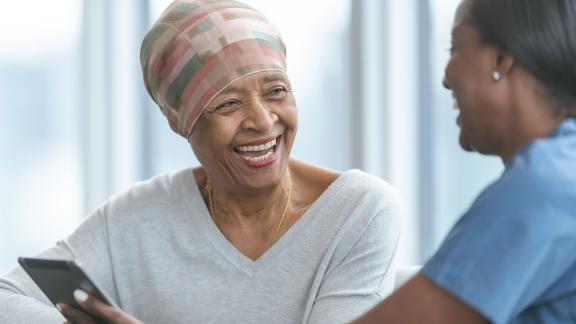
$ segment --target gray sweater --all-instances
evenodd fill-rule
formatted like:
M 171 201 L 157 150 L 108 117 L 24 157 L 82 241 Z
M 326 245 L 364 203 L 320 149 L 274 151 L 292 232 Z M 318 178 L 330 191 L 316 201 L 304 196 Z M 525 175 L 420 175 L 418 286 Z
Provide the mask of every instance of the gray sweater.
M 129 191 L 111 198 L 82 223 L 72 235 L 38 256 L 47 258 L 78 259 L 91 276 L 124 310 L 147 323 L 340 323 L 352 320 L 373 306 L 392 290 L 394 277 L 393 259 L 399 237 L 400 221 L 397 195 L 390 185 L 379 179 L 357 170 L 347 171 L 340 175 L 276 244 L 254 262 L 234 248 L 212 222 L 194 178 L 191 168 L 176 173 L 162 176 L 134 186 Z M 63 319 L 42 293 L 19 267 L 0 279 L 0 323 L 62 323 Z

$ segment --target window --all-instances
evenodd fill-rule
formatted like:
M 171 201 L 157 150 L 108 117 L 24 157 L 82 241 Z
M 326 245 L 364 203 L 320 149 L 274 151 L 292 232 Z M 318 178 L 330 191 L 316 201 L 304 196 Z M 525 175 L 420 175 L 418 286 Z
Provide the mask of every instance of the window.
M 0 7 L 0 99 L 0 274 L 16 265 L 17 255 L 32 255 L 53 244 L 76 226 L 82 213 L 82 183 L 79 147 L 78 99 L 79 41 L 81 8 L 77 0 L 61 0 L 56 7 L 53 2 L 39 1 L 1 1 Z
M 457 112 L 453 109 L 453 100 L 449 92 L 441 86 L 441 81 L 444 75 L 444 69 L 449 58 L 448 50 L 450 46 L 453 16 L 460 0 L 431 0 L 432 30 L 432 52 L 431 67 L 433 78 L 433 112 L 432 127 L 434 132 L 433 169 L 433 190 L 435 198 L 433 215 L 435 219 L 432 231 L 433 235 L 424 254 L 429 256 L 437 247 L 455 221 L 463 214 L 472 203 L 475 198 L 488 184 L 496 179 L 503 170 L 503 166 L 499 158 L 482 156 L 477 153 L 466 153 L 459 147 L 458 140 L 459 129 L 456 123 Z
M 353 26 L 352 37 L 358 44 L 352 47 L 357 58 L 352 64 L 355 70 L 353 99 L 356 104 L 348 109 L 362 116 L 353 132 L 357 139 L 353 144 L 361 158 L 357 166 L 388 181 L 399 191 L 404 207 L 404 223 L 402 237 L 399 247 L 399 262 L 405 264 L 424 263 L 437 248 L 457 218 L 461 216 L 479 193 L 488 183 L 496 178 L 502 169 L 501 162 L 493 157 L 482 157 L 475 153 L 464 153 L 458 144 L 458 128 L 455 122 L 456 114 L 450 93 L 441 86 L 445 66 L 447 62 L 453 16 L 459 0 L 423 0 L 391 1 L 366 0 L 354 2 L 356 22 Z

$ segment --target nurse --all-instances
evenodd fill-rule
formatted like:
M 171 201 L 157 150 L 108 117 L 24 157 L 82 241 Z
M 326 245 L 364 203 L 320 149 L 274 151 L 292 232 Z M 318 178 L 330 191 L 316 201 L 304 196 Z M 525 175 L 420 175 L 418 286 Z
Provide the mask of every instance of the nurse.
M 453 26 L 451 56 L 445 72 L 444 86 L 452 92 L 459 112 L 460 144 L 464 150 L 500 156 L 506 169 L 498 180 L 485 189 L 451 231 L 437 252 L 424 266 L 422 272 L 356 323 L 576 323 L 576 43 L 576 0 L 463 0 L 459 6 Z

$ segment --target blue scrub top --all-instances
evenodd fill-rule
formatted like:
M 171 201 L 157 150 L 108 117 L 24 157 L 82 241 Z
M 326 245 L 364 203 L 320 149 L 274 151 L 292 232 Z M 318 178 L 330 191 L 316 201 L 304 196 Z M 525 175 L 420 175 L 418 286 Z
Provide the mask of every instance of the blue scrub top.
M 423 267 L 422 273 L 438 285 L 481 313 L 489 320 L 496 323 L 576 323 L 576 119 L 564 120 L 550 137 L 536 140 L 525 147 L 510 160 L 500 178 L 483 191 L 473 204 L 452 229 L 438 251 Z

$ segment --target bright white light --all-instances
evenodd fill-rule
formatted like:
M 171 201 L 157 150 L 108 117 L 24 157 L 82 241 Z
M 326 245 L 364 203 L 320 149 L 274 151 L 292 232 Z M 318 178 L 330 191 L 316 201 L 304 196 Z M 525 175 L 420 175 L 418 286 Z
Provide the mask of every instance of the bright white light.
M 21 59 L 40 58 L 48 53 L 60 52 L 69 50 L 76 46 L 81 27 L 80 20 L 82 13 L 82 0 L 60 0 L 56 1 L 34 0 L 20 1 L 0 1 L 0 49 L 0 58 L 5 60 L 14 59 Z

